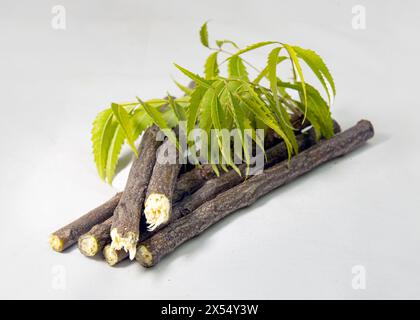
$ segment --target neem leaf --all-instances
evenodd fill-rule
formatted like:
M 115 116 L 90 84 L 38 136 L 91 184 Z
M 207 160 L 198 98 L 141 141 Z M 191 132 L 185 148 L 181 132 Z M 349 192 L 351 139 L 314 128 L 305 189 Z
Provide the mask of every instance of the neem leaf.
M 174 65 L 182 72 L 188 77 L 194 81 L 197 85 L 200 85 L 207 88 L 210 88 L 211 84 L 210 86 L 209 82 L 204 79 L 198 75 L 193 73 L 190 71 L 182 67 L 175 63 Z
M 174 144 L 179 145 L 176 137 L 172 129 L 168 124 L 166 119 L 164 117 L 163 113 L 158 110 L 155 108 L 151 107 L 148 103 L 143 101 L 138 97 L 137 98 L 137 99 L 143 107 L 147 114 L 152 118 L 154 123 L 163 131 L 170 141 L 171 140 Z
M 137 139 L 142 132 L 148 127 L 153 124 L 153 120 L 152 119 L 146 112 L 143 108 L 137 108 L 132 114 L 131 119 L 133 124 L 134 130 L 134 139 L 137 140 Z
M 290 57 L 293 65 L 295 66 L 299 76 L 303 91 L 304 101 L 305 106 L 307 103 L 307 98 L 306 87 L 304 78 L 301 66 L 295 51 L 294 50 L 291 46 L 287 44 L 283 44 L 284 48 L 288 51 Z
M 217 95 L 215 94 L 213 97 L 211 105 L 211 116 L 213 125 L 216 130 L 219 148 L 223 158 L 225 159 L 227 164 L 233 168 L 240 176 L 241 173 L 237 166 L 234 163 L 231 156 L 230 147 L 230 134 L 224 124 L 226 118 L 225 117 L 224 113 Z
M 199 86 L 195 89 L 191 95 L 191 99 L 188 108 L 189 109 L 187 121 L 187 135 L 193 130 L 196 124 L 197 118 L 199 112 L 201 101 L 203 98 L 208 89 Z
M 268 72 L 268 66 L 266 66 L 258 75 L 254 80 L 253 83 L 258 84 L 263 78 L 267 76 Z M 287 57 L 283 56 L 278 56 L 277 59 L 277 64 L 279 64 L 283 61 L 287 59 Z
M 174 82 L 181 91 L 183 91 L 186 95 L 190 96 L 193 90 L 193 89 L 183 85 L 178 82 L 174 80 Z
M 228 69 L 229 77 L 232 78 L 237 78 L 245 81 L 249 81 L 248 74 L 244 63 L 242 59 L 238 56 L 232 56 L 229 60 L 228 65 Z
M 290 120 L 290 116 L 282 102 L 281 104 L 278 100 L 277 104 L 272 94 L 268 90 L 264 88 L 260 88 L 261 93 L 265 96 L 268 101 L 273 107 L 278 118 L 279 125 L 284 132 L 287 136 L 291 143 L 294 151 L 297 155 L 298 151 L 298 146 L 293 126 Z
M 239 46 L 234 42 L 230 40 L 226 40 L 226 39 L 224 40 L 216 40 L 216 44 L 220 49 L 222 48 L 224 44 L 230 44 L 237 49 L 239 49 Z
M 293 46 L 293 48 L 296 52 L 298 56 L 305 61 L 305 62 L 311 69 L 317 77 L 323 86 L 329 98 L 330 98 L 330 94 L 327 86 L 325 82 L 324 78 L 328 80 L 329 85 L 330 85 L 334 95 L 336 94 L 336 90 L 333 78 L 326 65 L 320 56 L 314 51 L 308 49 L 304 49 L 297 46 Z
M 212 126 L 211 109 L 213 99 L 215 96 L 215 91 L 212 87 L 211 89 L 206 90 L 205 94 L 204 94 L 200 103 L 200 111 L 198 115 L 197 122 L 198 127 L 201 129 L 203 134 L 200 137 L 202 143 L 207 139 L 206 144 L 207 142 L 207 150 L 204 150 L 204 146 L 201 144 L 201 152 L 206 152 L 207 158 L 211 164 L 212 162 L 211 146 L 209 142 L 211 137 L 210 132 Z
M 107 159 L 108 150 L 114 134 L 116 127 L 112 122 L 113 116 L 112 110 L 109 108 L 98 114 L 93 123 L 91 134 L 92 147 L 93 151 L 94 159 L 97 169 L 99 175 L 101 179 L 105 179 L 105 171 Z
M 308 95 L 308 102 L 307 106 L 302 106 L 302 104 L 298 104 L 302 111 L 307 111 L 308 118 L 312 125 L 319 127 L 323 136 L 329 138 L 334 135 L 333 122 L 331 116 L 330 109 L 326 101 L 322 97 L 316 88 L 306 83 L 306 87 Z M 299 85 L 278 80 L 279 87 L 286 88 L 302 92 L 302 87 Z M 310 111 L 312 114 L 312 119 L 308 117 Z
M 119 155 L 121 151 L 121 149 L 125 139 L 125 136 L 122 127 L 118 125 L 114 133 L 109 147 L 106 165 L 106 174 L 107 182 L 111 185 L 114 177 Z
M 176 116 L 179 121 L 184 121 L 187 119 L 184 108 L 179 105 L 172 97 L 168 92 L 168 99 L 169 103 L 173 110 Z
M 215 77 L 219 74 L 219 70 L 217 60 L 218 53 L 217 51 L 213 53 L 207 58 L 205 65 L 205 78 L 209 80 L 214 78 Z
M 117 104 L 113 103 L 111 106 L 112 111 L 116 119 L 121 127 L 127 141 L 129 145 L 137 157 L 138 155 L 137 150 L 134 143 L 135 143 L 134 138 L 134 129 L 132 123 L 128 114 L 126 110 L 121 106 Z
M 255 43 L 246 47 L 245 48 L 238 51 L 233 55 L 229 58 L 227 59 L 231 59 L 233 57 L 238 56 L 242 54 L 253 50 L 261 47 L 276 43 L 279 43 L 275 41 L 264 41 L 266 42 L 261 42 Z
M 237 128 L 239 131 L 239 135 L 241 140 L 242 146 L 244 153 L 245 161 L 248 167 L 250 163 L 250 155 L 248 147 L 248 141 L 246 141 L 245 133 L 246 125 L 245 123 L 246 119 L 245 114 L 237 98 L 232 93 L 231 88 L 227 87 L 227 91 L 229 100 L 231 107 L 231 111 L 233 115 L 233 118 Z
M 277 89 L 277 62 L 279 53 L 282 48 L 280 47 L 276 47 L 278 48 L 274 48 L 270 53 L 269 52 L 267 65 L 268 73 L 268 78 L 270 83 L 270 87 L 274 98 L 275 106 L 278 107 L 279 101 L 279 99 Z
M 243 96 L 240 94 L 237 95 L 242 102 L 245 107 L 250 111 L 255 114 L 256 117 L 266 125 L 275 131 L 284 141 L 287 147 L 288 153 L 290 158 L 291 154 L 292 146 L 287 136 L 279 126 L 273 115 L 273 114 L 270 110 L 260 98 L 253 92 L 252 88 L 248 87 L 247 93 L 251 94 L 250 98 Z
M 200 35 L 200 40 L 203 46 L 209 48 L 208 34 L 208 30 L 207 26 L 208 22 L 207 20 L 202 26 L 199 33 Z

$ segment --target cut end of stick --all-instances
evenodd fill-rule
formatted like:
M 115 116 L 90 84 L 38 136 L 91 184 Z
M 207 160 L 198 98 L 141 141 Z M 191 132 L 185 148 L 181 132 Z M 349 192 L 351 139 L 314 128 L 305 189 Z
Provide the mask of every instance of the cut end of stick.
M 123 249 L 124 251 L 129 253 L 129 257 L 132 261 L 135 257 L 137 244 L 139 240 L 139 235 L 134 233 L 135 232 L 127 232 L 127 236 L 126 237 L 122 237 L 118 232 L 116 228 L 115 228 L 111 230 L 111 237 L 112 241 L 111 245 L 112 249 L 117 250 L 121 250 Z
M 169 200 L 165 195 L 156 193 L 151 193 L 146 200 L 144 212 L 148 226 L 148 230 L 151 231 L 155 230 L 159 226 L 168 222 L 170 216 L 171 204 Z
M 114 249 L 113 249 L 111 245 L 106 245 L 103 250 L 103 254 L 104 258 L 109 265 L 112 266 L 116 265 L 119 261 L 118 252 Z
M 138 252 L 136 256 L 136 260 L 143 266 L 148 268 L 153 266 L 154 265 L 153 260 L 154 262 L 153 255 L 149 249 L 144 245 L 140 245 L 138 249 Z
M 50 237 L 50 245 L 53 250 L 58 252 L 62 252 L 64 249 L 64 245 L 62 239 L 60 239 L 57 235 L 53 234 Z
M 87 234 L 80 237 L 78 241 L 78 245 L 80 252 L 84 255 L 88 257 L 92 257 L 96 255 L 98 253 L 99 249 L 99 244 L 97 240 L 94 236 L 90 235 Z

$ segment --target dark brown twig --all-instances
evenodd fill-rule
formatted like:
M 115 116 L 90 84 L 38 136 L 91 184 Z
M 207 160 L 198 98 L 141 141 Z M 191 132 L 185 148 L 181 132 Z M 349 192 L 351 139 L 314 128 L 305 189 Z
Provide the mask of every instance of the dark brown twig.
M 124 249 L 130 253 L 130 259 L 134 258 L 135 253 L 140 234 L 139 228 L 140 224 L 141 212 L 143 205 L 147 188 L 156 160 L 156 152 L 161 143 L 157 138 L 159 129 L 155 124 L 145 131 L 139 147 L 139 156 L 133 163 L 129 175 L 126 186 L 119 203 L 116 208 L 113 215 L 113 220 L 111 229 L 112 247 L 118 250 Z
M 95 256 L 99 252 L 108 244 L 110 244 L 111 240 L 110 232 L 113 220 L 112 217 L 103 222 L 94 226 L 91 230 L 79 237 L 78 242 L 78 247 L 81 253 L 89 257 Z
M 178 176 L 181 166 L 178 160 L 179 153 L 174 143 L 168 138 L 157 151 L 156 162 L 147 188 L 146 199 L 144 207 L 144 212 L 149 230 L 153 230 L 161 225 L 165 224 L 170 220 L 172 211 L 173 196 Z

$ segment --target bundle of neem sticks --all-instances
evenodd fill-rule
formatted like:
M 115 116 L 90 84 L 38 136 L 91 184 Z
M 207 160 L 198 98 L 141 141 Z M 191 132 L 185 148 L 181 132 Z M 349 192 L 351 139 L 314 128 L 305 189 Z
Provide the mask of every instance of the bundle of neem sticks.
M 262 41 L 242 48 L 230 40 L 209 41 L 207 22 L 202 25 L 199 33 L 201 44 L 212 52 L 205 61 L 203 77 L 176 64 L 174 65 L 193 82 L 188 88 L 176 82 L 186 96 L 177 99 L 168 94 L 166 99 L 137 100 L 129 103 L 112 103 L 111 107 L 99 113 L 94 122 L 92 132 L 93 153 L 99 176 L 112 182 L 122 144 L 126 141 L 136 155 L 124 191 L 51 235 L 50 243 L 53 250 L 60 252 L 77 243 L 81 253 L 90 257 L 101 252 L 108 264 L 115 265 L 126 258 L 135 259 L 144 267 L 152 267 L 168 254 L 188 240 L 197 236 L 226 216 L 252 204 L 271 191 L 290 182 L 324 163 L 353 151 L 374 135 L 373 125 L 365 119 L 343 132 L 332 118 L 330 109 L 336 90 L 332 75 L 323 60 L 315 51 L 277 41 Z M 193 158 L 197 150 L 208 150 L 208 134 L 216 131 L 216 141 L 210 143 L 210 155 L 221 155 L 222 161 L 195 161 L 193 166 L 184 165 L 183 157 L 189 158 L 188 147 L 192 147 Z M 248 52 L 271 47 L 264 68 L 258 68 L 244 57 Z M 305 81 L 303 63 L 310 69 L 325 91 L 327 101 L 316 88 Z M 259 174 L 250 174 L 250 153 L 261 149 L 265 155 L 258 166 Z M 181 131 L 188 137 L 196 128 L 201 130 L 200 143 L 193 141 L 184 148 L 180 147 Z M 231 151 L 232 144 L 237 145 L 230 137 L 234 131 L 239 139 L 240 150 Z M 289 62 L 292 73 L 283 76 L 280 66 Z M 176 161 L 165 161 L 167 152 L 174 154 Z M 139 149 L 135 148 L 135 140 L 143 133 Z M 255 140 L 257 147 L 248 147 L 247 139 Z M 258 73 L 252 80 L 247 67 Z M 231 159 L 239 154 L 238 165 Z M 258 130 L 263 131 L 261 140 L 257 135 Z M 159 139 L 163 132 L 167 140 Z M 228 132 L 226 140 L 223 131 Z M 218 61 L 224 55 L 225 59 Z
M 51 235 L 50 243 L 53 250 L 60 252 L 77 243 L 81 254 L 91 257 L 101 252 L 109 265 L 114 265 L 127 258 L 136 259 L 143 267 L 153 267 L 165 256 L 187 241 L 197 236 L 226 216 L 252 204 L 271 191 L 290 182 L 304 174 L 333 159 L 348 154 L 359 147 L 374 135 L 373 125 L 368 120 L 362 120 L 342 133 L 338 124 L 334 123 L 335 134 L 332 138 L 317 140 L 313 129 L 302 121 L 294 121 L 296 136 L 300 152 L 289 160 L 286 145 L 280 138 L 266 139 L 265 169 L 262 173 L 248 177 L 245 164 L 239 166 L 240 174 L 232 169 L 217 176 L 210 165 L 203 165 L 187 169 L 183 169 L 181 164 L 163 164 L 157 160 L 162 152 L 171 147 L 172 142 L 168 139 L 161 143 L 157 138 L 160 129 L 154 125 L 146 129 L 138 149 L 139 157 L 133 162 L 125 189 L 106 202 Z

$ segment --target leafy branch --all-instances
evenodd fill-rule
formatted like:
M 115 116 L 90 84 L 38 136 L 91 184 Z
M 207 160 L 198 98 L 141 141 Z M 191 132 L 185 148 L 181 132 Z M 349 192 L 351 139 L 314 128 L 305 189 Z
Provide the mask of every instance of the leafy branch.
M 176 85 L 186 94 L 182 98 L 173 98 L 168 94 L 168 99 L 153 99 L 144 101 L 139 98 L 134 102 L 120 104 L 112 102 L 111 107 L 99 113 L 93 123 L 92 134 L 93 153 L 99 176 L 111 183 L 114 176 L 119 154 L 123 144 L 127 143 L 137 156 L 135 142 L 144 130 L 153 123 L 169 134 L 170 139 L 177 140 L 170 129 L 176 126 L 181 121 L 186 121 L 187 137 L 197 127 L 207 133 L 207 138 L 212 128 L 218 132 L 235 129 L 239 134 L 243 153 L 237 155 L 249 165 L 249 147 L 246 139 L 251 139 L 261 146 L 261 141 L 257 134 L 257 129 L 271 129 L 284 140 L 290 157 L 298 152 L 295 131 L 290 120 L 292 115 L 303 115 L 312 125 L 318 136 L 332 137 L 334 133 L 330 109 L 336 90 L 332 75 L 321 57 L 314 51 L 276 41 L 268 41 L 260 42 L 241 48 L 234 42 L 226 39 L 216 40 L 213 47 L 209 39 L 208 26 L 206 21 L 201 28 L 199 34 L 202 45 L 211 51 L 204 65 L 203 75 L 195 73 L 177 64 L 174 66 L 195 83 L 195 88 L 190 88 L 175 81 Z M 273 47 L 268 54 L 266 65 L 259 69 L 245 58 L 246 53 L 256 50 L 263 49 L 269 46 Z M 225 164 L 237 170 L 230 151 L 226 149 L 223 133 L 218 133 L 217 138 L 220 156 Z M 317 78 L 325 93 L 326 100 L 315 87 L 304 80 L 303 63 L 307 66 Z M 279 74 L 279 65 L 288 61 L 293 72 L 282 79 Z M 251 81 L 248 67 L 258 75 Z M 190 142 L 191 147 L 198 149 L 194 142 Z M 227 170 L 226 166 L 222 164 L 222 169 Z M 218 166 L 213 167 L 218 173 Z

